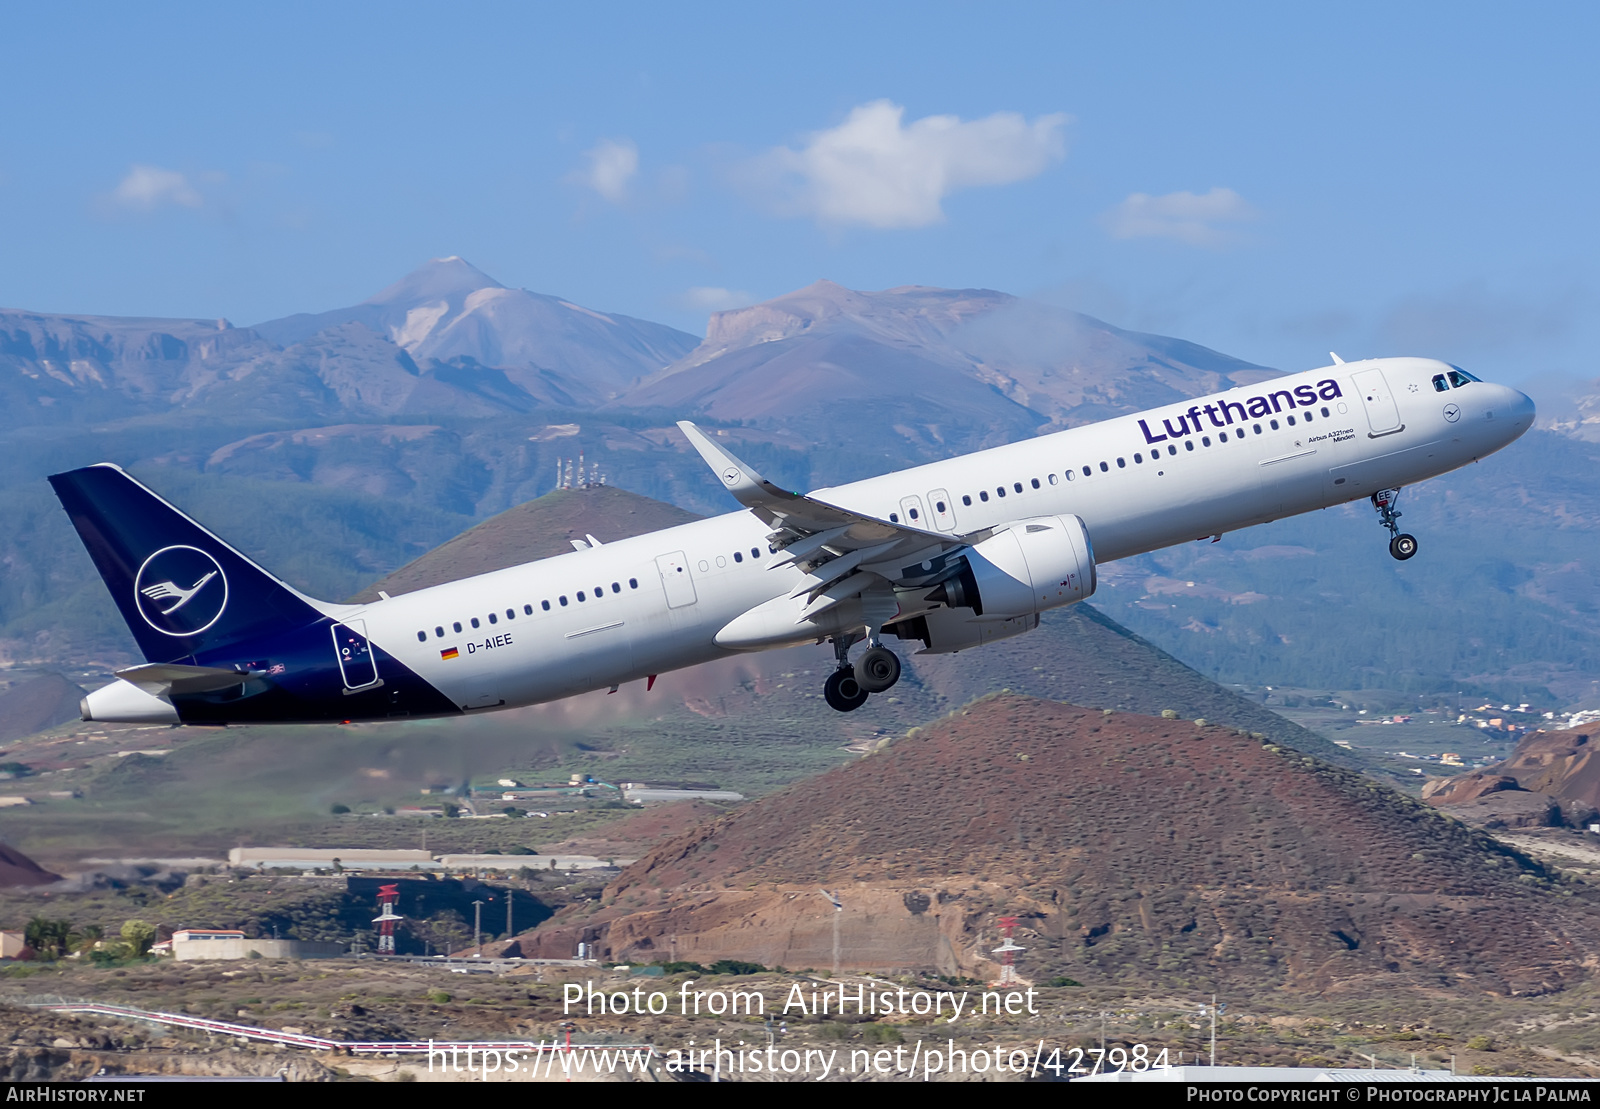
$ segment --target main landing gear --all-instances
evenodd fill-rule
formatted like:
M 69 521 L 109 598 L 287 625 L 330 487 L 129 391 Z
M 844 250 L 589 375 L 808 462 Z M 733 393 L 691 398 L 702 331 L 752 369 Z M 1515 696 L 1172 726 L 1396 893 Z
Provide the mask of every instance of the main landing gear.
M 1413 557 L 1418 551 L 1418 540 L 1413 536 L 1399 531 L 1397 520 L 1402 515 L 1396 508 L 1399 495 L 1401 490 L 1397 488 L 1380 490 L 1372 495 L 1371 502 L 1379 515 L 1380 523 L 1389 530 L 1391 537 L 1389 548 L 1391 556 L 1397 560 L 1404 561 Z
M 840 712 L 852 711 L 864 704 L 870 694 L 884 692 L 897 683 L 901 674 L 901 665 L 897 655 L 877 642 L 876 635 L 869 637 L 869 647 L 854 666 L 849 663 L 848 652 L 855 637 L 837 637 L 832 640 L 838 666 L 825 682 L 824 695 L 829 706 Z

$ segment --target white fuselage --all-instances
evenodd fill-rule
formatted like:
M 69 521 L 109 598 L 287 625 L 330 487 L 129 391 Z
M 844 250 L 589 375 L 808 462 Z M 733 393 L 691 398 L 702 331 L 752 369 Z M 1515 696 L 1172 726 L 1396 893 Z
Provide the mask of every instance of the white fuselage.
M 1480 381 L 1439 392 L 1433 382 L 1451 368 L 1432 359 L 1402 358 L 1336 365 L 811 493 L 818 500 L 932 531 L 965 534 L 1028 517 L 1073 514 L 1084 520 L 1100 563 L 1361 498 L 1447 472 L 1502 448 L 1532 426 L 1533 404 L 1514 389 Z M 363 605 L 323 606 L 330 616 L 364 629 L 369 638 L 465 709 L 537 703 L 663 673 L 736 653 L 716 644 L 717 633 L 741 614 L 791 590 L 803 576 L 792 564 L 769 569 L 768 526 L 744 510 Z

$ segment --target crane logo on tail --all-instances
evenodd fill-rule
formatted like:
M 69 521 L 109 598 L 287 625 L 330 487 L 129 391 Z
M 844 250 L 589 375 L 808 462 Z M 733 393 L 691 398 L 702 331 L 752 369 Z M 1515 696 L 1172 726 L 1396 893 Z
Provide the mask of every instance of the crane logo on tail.
M 163 634 L 180 637 L 197 635 L 212 627 L 221 616 L 228 599 L 228 583 L 220 565 L 209 553 L 191 546 L 175 545 L 159 550 L 146 559 L 135 579 L 135 599 L 141 615 L 150 626 Z

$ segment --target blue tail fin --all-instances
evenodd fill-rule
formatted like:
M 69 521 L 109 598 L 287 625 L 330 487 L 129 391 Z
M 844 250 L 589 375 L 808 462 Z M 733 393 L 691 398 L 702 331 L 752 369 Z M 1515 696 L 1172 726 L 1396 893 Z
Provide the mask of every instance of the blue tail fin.
M 148 662 L 163 663 L 197 660 L 246 641 L 279 636 L 325 619 L 323 612 L 114 465 L 105 463 L 51 476 L 50 481 Z

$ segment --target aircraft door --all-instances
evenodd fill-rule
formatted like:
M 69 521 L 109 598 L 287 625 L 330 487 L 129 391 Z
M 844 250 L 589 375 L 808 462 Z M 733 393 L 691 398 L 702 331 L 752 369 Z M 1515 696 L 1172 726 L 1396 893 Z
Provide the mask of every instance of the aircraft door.
M 900 513 L 903 522 L 914 527 L 923 528 L 927 527 L 928 522 L 924 517 L 921 498 L 915 495 L 904 497 L 900 503 Z
M 928 492 L 931 520 L 938 531 L 953 531 L 956 525 L 952 500 L 946 490 L 936 489 Z
M 1375 437 L 1403 430 L 1400 415 L 1392 392 L 1381 369 L 1374 368 L 1354 373 L 1353 380 L 1362 398 L 1369 423 L 1371 436 Z
M 660 574 L 669 608 L 679 608 L 694 604 L 697 598 L 694 584 L 689 572 L 689 564 L 684 552 L 679 551 L 659 556 L 655 560 Z
M 345 624 L 335 623 L 331 628 L 336 656 L 345 687 L 349 690 L 363 689 L 378 683 L 378 677 L 375 661 L 369 642 L 366 638 L 364 621 L 354 620 Z

